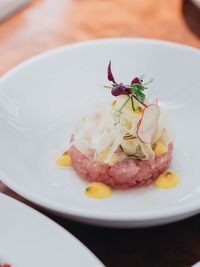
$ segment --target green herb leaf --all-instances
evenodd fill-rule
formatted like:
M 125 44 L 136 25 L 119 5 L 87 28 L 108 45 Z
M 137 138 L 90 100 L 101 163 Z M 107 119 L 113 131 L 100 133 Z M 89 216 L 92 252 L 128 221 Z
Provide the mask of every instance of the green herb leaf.
M 135 94 L 136 96 L 140 102 L 143 102 L 145 99 L 145 94 L 143 92 L 139 91 L 136 93 Z
M 110 89 L 114 88 L 111 86 L 104 86 L 104 88 Z
M 133 111 L 135 111 L 134 103 L 133 98 L 131 95 L 131 103 Z
M 144 90 L 148 89 L 148 85 L 154 80 L 152 79 L 146 82 L 144 82 L 144 74 L 140 76 L 133 79 L 132 78 L 131 84 L 125 85 L 122 83 L 117 83 L 115 80 L 111 70 L 111 62 L 109 62 L 108 69 L 108 79 L 111 83 L 111 85 L 109 86 L 104 86 L 104 88 L 107 88 L 111 90 L 111 94 L 116 97 L 120 95 L 126 95 L 127 97 L 126 101 L 121 105 L 121 107 L 116 110 L 115 111 L 113 115 L 115 120 L 115 124 L 117 125 L 120 121 L 121 114 L 123 113 L 123 109 L 128 102 L 129 101 L 131 101 L 131 104 L 133 112 L 135 111 L 134 100 L 134 99 L 140 103 L 143 107 L 147 107 L 147 104 L 144 103 L 145 97 Z

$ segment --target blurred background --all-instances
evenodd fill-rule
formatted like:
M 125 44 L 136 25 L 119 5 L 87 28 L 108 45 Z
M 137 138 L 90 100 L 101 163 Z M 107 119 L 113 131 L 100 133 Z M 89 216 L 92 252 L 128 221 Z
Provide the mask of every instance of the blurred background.
M 161 39 L 187 44 L 196 47 L 200 48 L 200 0 L 114 0 L 0 0 L 0 76 L 8 71 L 11 67 L 32 56 L 48 49 L 74 42 L 90 39 L 110 37 L 141 37 Z

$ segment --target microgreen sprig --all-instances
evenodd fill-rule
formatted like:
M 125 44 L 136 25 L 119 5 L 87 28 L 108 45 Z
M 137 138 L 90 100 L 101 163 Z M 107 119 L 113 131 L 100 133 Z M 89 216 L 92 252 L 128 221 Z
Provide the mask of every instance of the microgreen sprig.
M 144 90 L 148 89 L 148 87 L 147 86 L 153 81 L 151 80 L 147 82 L 143 82 L 144 75 L 143 75 L 139 77 L 135 77 L 131 82 L 131 84 L 125 85 L 122 83 L 117 83 L 112 72 L 111 66 L 111 62 L 110 60 L 108 67 L 108 71 L 107 76 L 109 81 L 111 82 L 111 86 L 104 86 L 104 88 L 110 89 L 113 96 L 126 95 L 130 97 L 127 100 L 118 111 L 119 111 L 120 114 L 123 108 L 130 99 L 131 101 L 131 105 L 134 112 L 135 110 L 134 103 L 134 99 L 138 101 L 139 103 L 145 107 L 148 106 L 144 103 L 145 97 Z
M 120 124 L 120 119 L 122 112 L 123 108 L 124 108 L 131 98 L 129 95 L 126 100 L 119 109 L 117 109 L 114 113 L 115 124 L 116 126 L 119 122 Z

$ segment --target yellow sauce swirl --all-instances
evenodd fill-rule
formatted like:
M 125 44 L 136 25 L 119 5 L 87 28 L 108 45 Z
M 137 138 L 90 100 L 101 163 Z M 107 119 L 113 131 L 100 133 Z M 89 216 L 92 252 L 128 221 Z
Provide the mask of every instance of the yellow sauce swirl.
M 179 180 L 179 177 L 175 172 L 167 171 L 165 172 L 159 176 L 155 182 L 155 185 L 159 188 L 165 189 L 169 189 L 174 187 L 178 184 Z
M 85 193 L 88 197 L 100 199 L 109 197 L 110 195 L 111 197 L 112 192 L 109 186 L 106 185 L 102 183 L 98 182 L 94 182 L 90 184 L 86 187 L 85 192 Z

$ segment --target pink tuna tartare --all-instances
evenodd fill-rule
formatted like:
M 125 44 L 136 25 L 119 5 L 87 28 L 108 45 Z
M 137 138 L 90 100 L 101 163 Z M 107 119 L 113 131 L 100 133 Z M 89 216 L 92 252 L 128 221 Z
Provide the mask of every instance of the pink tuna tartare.
M 143 77 L 135 77 L 128 85 L 116 82 L 111 70 L 111 61 L 108 67 L 108 80 L 111 82 L 110 86 L 105 86 L 111 93 L 114 98 L 108 107 L 103 106 L 99 107 L 91 117 L 83 117 L 72 133 L 72 140 L 69 150 L 69 154 L 72 166 L 79 176 L 90 182 L 101 182 L 113 188 L 123 189 L 148 185 L 155 181 L 161 174 L 167 170 L 172 160 L 173 144 L 170 135 L 165 112 L 159 106 L 157 100 L 152 102 L 146 97 L 145 93 L 150 82 L 145 82 Z

